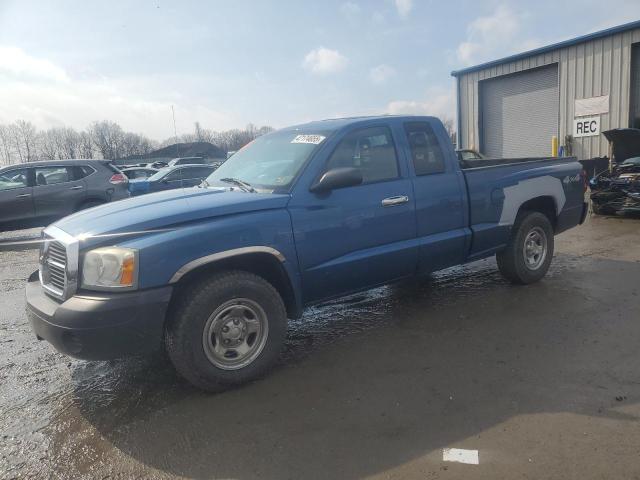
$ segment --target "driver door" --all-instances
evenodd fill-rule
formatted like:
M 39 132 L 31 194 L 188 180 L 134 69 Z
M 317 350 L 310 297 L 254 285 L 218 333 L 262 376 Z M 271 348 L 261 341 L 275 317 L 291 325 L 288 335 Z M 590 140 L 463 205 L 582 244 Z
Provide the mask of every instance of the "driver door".
M 305 190 L 298 191 L 289 204 L 302 279 L 305 304 L 378 285 L 413 274 L 417 263 L 415 207 L 410 180 L 403 176 L 392 132 L 387 126 L 358 129 L 347 134 L 329 157 L 323 172 L 333 168 L 352 167 L 360 169 L 363 175 L 363 184 L 318 194 Z

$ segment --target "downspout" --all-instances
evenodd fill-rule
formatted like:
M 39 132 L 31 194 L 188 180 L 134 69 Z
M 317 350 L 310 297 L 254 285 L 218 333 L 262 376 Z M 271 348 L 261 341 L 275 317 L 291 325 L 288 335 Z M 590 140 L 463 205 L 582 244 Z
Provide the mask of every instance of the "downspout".
M 463 148 L 461 138 L 461 113 L 460 90 L 460 77 L 455 75 L 456 81 L 456 140 L 456 145 L 457 149 Z

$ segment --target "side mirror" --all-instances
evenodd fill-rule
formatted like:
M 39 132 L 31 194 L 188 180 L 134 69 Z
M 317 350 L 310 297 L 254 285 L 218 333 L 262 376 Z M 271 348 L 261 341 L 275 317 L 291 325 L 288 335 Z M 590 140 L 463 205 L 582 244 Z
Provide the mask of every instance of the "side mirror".
M 321 193 L 330 191 L 336 189 L 359 185 L 363 182 L 363 178 L 361 170 L 353 167 L 346 167 L 342 168 L 336 168 L 329 170 L 323 174 L 319 180 L 311 186 L 310 191 L 314 193 Z

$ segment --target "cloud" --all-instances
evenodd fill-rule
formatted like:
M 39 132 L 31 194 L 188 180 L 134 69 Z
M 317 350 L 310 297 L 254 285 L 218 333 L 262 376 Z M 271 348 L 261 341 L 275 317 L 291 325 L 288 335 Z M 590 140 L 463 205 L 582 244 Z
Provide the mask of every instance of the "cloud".
M 455 118 L 455 92 L 451 89 L 447 89 L 439 87 L 433 87 L 427 90 L 424 100 L 397 100 L 389 102 L 383 113 L 398 115 L 402 114 L 417 115 L 429 115 L 438 117 L 442 119 L 451 119 Z
M 372 68 L 369 73 L 369 77 L 372 82 L 377 85 L 381 85 L 387 82 L 388 80 L 396 75 L 396 70 L 392 67 L 386 64 L 382 64 Z
M 397 10 L 400 17 L 405 18 L 408 16 L 411 11 L 413 7 L 413 0 L 394 0 L 395 6 Z
M 515 46 L 516 50 L 524 44 L 514 41 L 521 30 L 522 16 L 518 15 L 505 5 L 500 5 L 491 15 L 479 17 L 472 21 L 467 28 L 467 39 L 457 46 L 457 58 L 463 65 L 469 65 L 507 51 L 513 51 Z
M 178 128 L 191 129 L 194 121 L 198 120 L 209 128 L 228 128 L 231 123 L 239 124 L 238 120 L 200 104 L 181 98 L 161 84 L 157 84 L 141 78 L 124 78 L 106 79 L 102 77 L 89 79 L 74 79 L 60 66 L 46 59 L 34 57 L 15 47 L 0 45 L 0 123 L 9 123 L 19 119 L 31 121 L 38 127 L 44 129 L 56 126 L 69 126 L 83 130 L 93 121 L 107 119 L 118 122 L 124 129 L 143 133 L 156 139 L 163 139 L 172 134 L 171 105 L 175 103 Z M 195 80 L 182 77 L 183 84 L 193 85 Z M 169 83 L 173 79 L 165 79 Z
M 377 26 L 380 26 L 386 23 L 386 19 L 382 13 L 376 11 L 372 14 L 371 19 L 372 23 Z
M 322 75 L 336 73 L 343 70 L 348 65 L 348 59 L 336 50 L 328 49 L 324 47 L 319 47 L 307 53 L 302 64 L 304 68 L 312 73 Z
M 0 78 L 6 78 L 18 80 L 36 80 L 62 82 L 67 82 L 69 79 L 64 69 L 47 60 L 35 58 L 28 55 L 21 49 L 13 46 L 0 46 Z
M 347 1 L 340 6 L 340 13 L 349 19 L 352 19 L 358 16 L 361 12 L 361 7 L 356 3 L 351 1 Z

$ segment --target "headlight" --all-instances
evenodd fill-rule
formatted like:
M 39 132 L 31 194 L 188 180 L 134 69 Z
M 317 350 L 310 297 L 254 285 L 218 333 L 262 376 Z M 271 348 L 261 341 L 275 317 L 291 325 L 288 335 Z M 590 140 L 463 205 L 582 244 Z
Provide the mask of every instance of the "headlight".
M 84 257 L 82 273 L 82 288 L 97 290 L 131 290 L 137 288 L 138 272 L 138 259 L 137 250 L 127 248 L 115 247 L 106 247 L 92 250 L 87 252 Z

